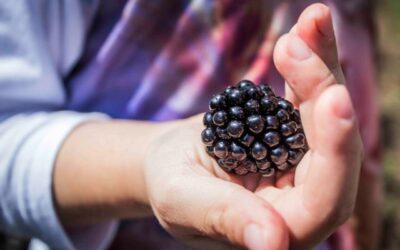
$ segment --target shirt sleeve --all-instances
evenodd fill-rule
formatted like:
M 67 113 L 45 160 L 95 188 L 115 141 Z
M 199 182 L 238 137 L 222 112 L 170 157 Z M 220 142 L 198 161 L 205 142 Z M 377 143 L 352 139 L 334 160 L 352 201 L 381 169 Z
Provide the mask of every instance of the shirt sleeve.
M 108 119 L 103 114 L 80 114 L 75 112 L 59 111 L 61 112 L 25 114 L 16 115 L 0 123 L 0 150 L 1 154 L 0 169 L 0 190 L 1 194 L 0 227 L 9 233 L 22 234 L 38 238 L 57 249 L 105 249 L 112 238 L 115 231 L 115 222 L 109 222 L 92 226 L 78 228 L 66 232 L 58 219 L 53 198 L 52 186 L 53 166 L 58 151 L 64 140 L 73 129 L 84 122 Z
M 53 248 L 73 250 L 88 249 L 105 249 L 112 239 L 116 229 L 116 222 L 112 221 L 66 231 L 59 221 L 54 203 L 52 188 L 52 180 L 54 164 L 57 154 L 65 139 L 76 127 L 85 122 L 108 119 L 107 115 L 95 113 L 86 114 L 70 111 L 63 111 L 67 99 L 62 79 L 80 56 L 84 38 L 85 19 L 80 8 L 80 1 L 76 0 L 45 1 L 15 0 L 11 1 L 0 1 L 0 197 L 0 230 L 13 234 L 18 234 L 40 239 Z M 74 40 L 61 43 L 60 37 L 67 37 Z M 69 36 L 62 33 L 74 31 Z

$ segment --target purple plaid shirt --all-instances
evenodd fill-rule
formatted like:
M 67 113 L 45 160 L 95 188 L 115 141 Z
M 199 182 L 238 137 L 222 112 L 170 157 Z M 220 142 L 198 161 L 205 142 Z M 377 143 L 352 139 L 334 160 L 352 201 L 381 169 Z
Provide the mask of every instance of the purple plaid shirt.
M 86 47 L 82 57 L 73 71 L 66 79 L 66 86 L 69 92 L 69 109 L 81 111 L 100 111 L 117 118 L 141 119 L 159 121 L 186 117 L 206 110 L 211 94 L 244 78 L 259 82 L 269 82 L 279 93 L 283 95 L 283 80 L 273 65 L 271 57 L 274 45 L 279 36 L 292 26 L 303 9 L 314 1 L 292 1 L 270 0 L 239 1 L 235 0 L 171 0 L 167 1 L 155 0 L 116 0 L 101 2 L 87 36 Z M 373 46 L 367 1 L 324 1 L 332 7 L 335 27 L 338 37 L 340 58 L 360 122 L 367 153 L 377 166 L 377 133 L 374 85 Z M 157 223 L 151 220 L 138 220 L 134 222 L 122 224 L 113 249 L 181 249 L 181 246 L 160 229 Z M 370 167 L 370 171 L 375 171 L 376 167 Z

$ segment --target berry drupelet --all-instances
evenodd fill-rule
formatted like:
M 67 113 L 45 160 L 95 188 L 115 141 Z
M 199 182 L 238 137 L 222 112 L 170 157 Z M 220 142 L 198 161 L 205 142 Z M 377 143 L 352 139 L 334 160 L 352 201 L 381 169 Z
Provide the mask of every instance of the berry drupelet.
M 299 113 L 290 102 L 274 94 L 271 88 L 267 84 L 255 85 L 252 81 L 242 80 L 237 85 L 228 87 L 221 93 L 214 95 L 209 104 L 210 111 L 205 113 L 203 123 L 206 127 L 201 134 L 202 140 L 206 147 L 206 152 L 217 161 L 218 165 L 227 172 L 239 175 L 245 175 L 249 173 L 258 173 L 265 177 L 274 176 L 276 172 L 286 170 L 297 165 L 308 149 L 306 138 L 304 134 Z

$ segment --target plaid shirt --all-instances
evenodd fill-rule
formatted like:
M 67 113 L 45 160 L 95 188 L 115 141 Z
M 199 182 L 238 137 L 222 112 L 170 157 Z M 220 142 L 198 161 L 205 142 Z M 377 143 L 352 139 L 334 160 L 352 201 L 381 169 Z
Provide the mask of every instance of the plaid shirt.
M 184 117 L 206 110 L 208 100 L 215 91 L 244 78 L 259 82 L 269 82 L 282 94 L 283 90 L 283 80 L 276 71 L 271 59 L 273 47 L 278 37 L 293 25 L 301 11 L 308 5 L 310 1 L 243 1 L 227 0 L 221 1 L 199 0 L 194 1 L 184 0 L 158 1 L 132 0 L 126 2 L 120 1 L 102 1 L 92 27 L 88 33 L 87 44 L 82 60 L 67 82 L 71 95 L 70 108 L 82 111 L 102 111 L 115 117 L 154 120 L 166 120 Z M 334 7 L 334 12 L 338 22 L 344 20 Z

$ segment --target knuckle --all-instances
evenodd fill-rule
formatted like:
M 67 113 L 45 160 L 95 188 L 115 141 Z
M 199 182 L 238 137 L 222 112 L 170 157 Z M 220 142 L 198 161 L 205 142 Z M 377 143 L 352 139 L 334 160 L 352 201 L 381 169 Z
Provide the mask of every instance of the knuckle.
M 331 70 L 328 70 L 328 71 L 325 75 L 320 78 L 316 87 L 319 88 L 324 88 L 335 83 L 337 83 L 336 77 L 335 76 Z

